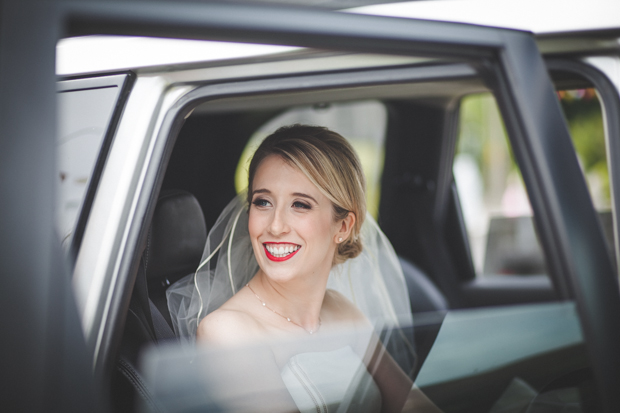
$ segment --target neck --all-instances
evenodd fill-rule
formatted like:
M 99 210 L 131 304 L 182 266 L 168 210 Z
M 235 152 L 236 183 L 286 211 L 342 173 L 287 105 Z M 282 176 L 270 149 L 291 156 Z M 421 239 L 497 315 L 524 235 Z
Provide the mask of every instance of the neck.
M 310 333 L 318 330 L 320 323 L 320 314 L 326 289 L 327 277 L 320 281 L 314 280 L 310 282 L 302 280 L 293 280 L 282 283 L 272 280 L 260 270 L 250 283 L 250 285 L 254 291 L 267 306 L 283 318 L 289 318 L 295 324 L 300 326 Z

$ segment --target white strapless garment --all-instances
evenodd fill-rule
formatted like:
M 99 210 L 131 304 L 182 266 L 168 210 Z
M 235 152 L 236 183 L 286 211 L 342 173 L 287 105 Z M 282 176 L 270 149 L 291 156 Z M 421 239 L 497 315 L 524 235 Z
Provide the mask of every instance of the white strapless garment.
M 379 389 L 360 358 L 350 347 L 346 346 L 338 350 L 323 352 L 304 353 L 293 356 L 281 371 L 282 378 L 288 390 L 301 413 L 312 412 L 320 413 L 335 412 L 339 413 L 348 412 L 375 413 L 381 411 L 381 395 Z

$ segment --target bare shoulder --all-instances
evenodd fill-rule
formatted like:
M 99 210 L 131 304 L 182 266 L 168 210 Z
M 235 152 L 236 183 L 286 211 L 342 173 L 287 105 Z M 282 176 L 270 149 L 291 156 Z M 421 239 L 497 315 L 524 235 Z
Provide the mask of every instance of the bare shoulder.
M 326 292 L 324 302 L 324 308 L 332 314 L 333 314 L 338 321 L 367 323 L 368 320 L 358 307 L 340 292 L 329 289 Z
M 252 316 L 240 310 L 220 308 L 206 316 L 199 324 L 197 332 L 197 341 L 201 343 L 206 343 L 218 345 L 234 345 L 246 342 L 248 338 L 256 338 L 264 334 L 260 325 Z

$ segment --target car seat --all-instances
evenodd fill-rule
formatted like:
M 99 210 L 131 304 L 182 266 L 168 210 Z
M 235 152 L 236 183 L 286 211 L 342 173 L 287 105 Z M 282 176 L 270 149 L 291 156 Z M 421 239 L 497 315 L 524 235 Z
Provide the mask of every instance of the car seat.
M 413 376 L 414 380 L 431 349 L 438 334 L 443 320 L 449 308 L 448 302 L 443 294 L 420 268 L 406 259 L 399 257 L 399 259 L 407 286 L 414 323 L 413 334 L 417 359 L 417 364 Z
M 411 309 L 412 313 L 419 313 L 441 311 L 447 311 L 449 308 L 448 302 L 442 292 L 433 284 L 425 273 L 418 266 L 399 256 L 399 259 L 407 286 L 409 294 Z
M 206 240 L 206 227 L 203 212 L 196 198 L 190 193 L 180 190 L 166 190 L 161 193 L 156 206 L 149 230 L 145 248 L 142 255 L 128 311 L 118 359 L 112 383 L 112 398 L 114 410 L 118 412 L 133 412 L 138 398 L 154 411 L 160 410 L 136 367 L 140 350 L 146 345 L 175 339 L 165 293 L 168 287 L 182 277 L 193 272 L 199 264 Z

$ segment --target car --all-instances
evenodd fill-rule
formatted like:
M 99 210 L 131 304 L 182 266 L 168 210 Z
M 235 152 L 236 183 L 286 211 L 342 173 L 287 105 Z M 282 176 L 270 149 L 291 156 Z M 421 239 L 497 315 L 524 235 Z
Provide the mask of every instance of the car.
M 619 52 L 620 14 L 611 0 L 568 7 L 553 1 L 543 7 L 521 2 L 453 1 L 382 4 L 342 12 L 280 5 L 179 2 L 52 1 L 45 3 L 4 1 L 1 14 L 0 61 L 2 215 L 4 341 L 2 402 L 9 410 L 134 411 L 138 402 L 155 411 L 165 399 L 151 388 L 137 357 L 145 346 L 173 340 L 164 291 L 179 278 L 194 271 L 202 251 L 201 240 L 227 202 L 244 187 L 243 170 L 255 144 L 277 126 L 299 122 L 324 124 L 348 136 L 363 160 L 369 183 L 368 206 L 399 255 L 410 294 L 418 362 L 412 373 L 419 387 L 443 410 L 464 412 L 554 408 L 612 412 L 620 410 L 620 353 L 617 202 L 620 147 Z M 188 223 L 168 220 L 166 202 L 178 202 Z M 194 244 L 175 252 L 174 242 L 191 238 Z M 145 250 L 157 261 L 155 267 L 146 265 Z

